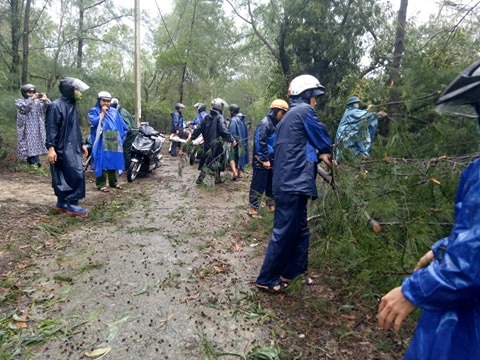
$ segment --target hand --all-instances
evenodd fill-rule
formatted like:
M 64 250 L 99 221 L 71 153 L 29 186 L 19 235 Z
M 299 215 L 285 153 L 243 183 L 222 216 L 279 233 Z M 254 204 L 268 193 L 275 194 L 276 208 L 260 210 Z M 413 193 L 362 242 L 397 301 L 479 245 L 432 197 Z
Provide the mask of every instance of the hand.
M 88 150 L 86 146 L 84 145 L 82 145 L 82 154 L 84 158 L 85 156 L 85 159 L 88 155 Z
M 415 310 L 416 307 L 409 301 L 405 298 L 401 290 L 401 286 L 393 289 L 388 293 L 382 297 L 379 307 L 378 316 L 378 325 L 383 330 L 389 330 L 393 325 L 393 330 L 397 333 L 400 329 L 403 322 L 406 317 Z
M 57 155 L 54 147 L 53 146 L 48 149 L 47 159 L 50 164 L 55 164 L 55 163 L 57 160 Z
M 414 271 L 416 271 L 429 265 L 434 259 L 434 254 L 432 250 L 430 250 L 423 256 L 420 259 L 416 265 L 414 269 Z
M 322 161 L 329 167 L 332 165 L 331 160 L 331 156 L 332 155 L 324 153 L 326 154 L 321 154 L 319 155 L 319 159 Z
M 388 115 L 387 113 L 383 111 L 379 111 L 378 113 L 377 111 L 377 116 L 382 118 L 387 116 Z
M 266 162 L 262 162 L 263 167 L 266 169 L 270 169 L 271 167 L 270 161 L 264 161 Z

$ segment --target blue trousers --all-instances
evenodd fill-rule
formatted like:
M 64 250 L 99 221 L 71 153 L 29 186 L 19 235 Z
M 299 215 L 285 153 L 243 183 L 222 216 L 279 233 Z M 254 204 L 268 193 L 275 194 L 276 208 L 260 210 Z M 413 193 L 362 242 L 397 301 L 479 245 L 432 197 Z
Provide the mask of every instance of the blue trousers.
M 307 220 L 307 207 L 308 197 L 304 195 L 285 193 L 275 195 L 275 207 L 273 231 L 272 236 L 268 245 L 261 270 L 256 282 L 261 285 L 273 286 L 279 282 L 281 277 L 292 279 L 307 272 L 308 260 L 308 254 L 310 235 Z
M 265 192 L 266 198 L 266 202 L 267 206 L 274 205 L 272 190 L 272 184 L 273 170 L 271 169 L 259 168 L 253 167 L 253 174 L 250 187 L 249 196 L 249 204 L 250 208 L 259 209 L 262 197 Z

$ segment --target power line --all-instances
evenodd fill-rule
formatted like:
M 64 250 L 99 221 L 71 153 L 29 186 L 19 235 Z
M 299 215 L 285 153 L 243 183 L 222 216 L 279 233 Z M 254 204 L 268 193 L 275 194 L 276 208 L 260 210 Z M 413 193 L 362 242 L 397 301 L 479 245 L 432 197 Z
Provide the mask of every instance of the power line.
M 172 37 L 169 31 L 166 23 L 164 18 L 162 14 L 159 6 L 157 0 L 155 0 L 155 4 L 157 8 L 159 14 L 165 29 L 169 38 L 171 44 L 174 49 L 175 53 L 178 58 L 180 58 L 179 54 L 176 48 Z

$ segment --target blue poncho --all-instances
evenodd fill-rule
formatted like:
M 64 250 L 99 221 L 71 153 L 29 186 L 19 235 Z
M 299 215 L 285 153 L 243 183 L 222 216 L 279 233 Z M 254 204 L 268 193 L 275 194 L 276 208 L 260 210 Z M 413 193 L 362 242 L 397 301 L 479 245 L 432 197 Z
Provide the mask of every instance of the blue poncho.
M 403 295 L 411 302 L 424 310 L 423 311 L 405 358 L 409 360 L 420 359 L 448 360 L 455 359 L 478 359 L 480 355 L 480 160 L 476 160 L 461 175 L 455 203 L 455 216 L 453 228 L 449 236 L 438 241 L 432 248 L 436 258 L 428 267 L 418 270 L 403 281 L 402 288 Z
M 376 113 L 356 108 L 351 104 L 346 110 L 340 122 L 337 130 L 335 142 L 338 148 L 336 156 L 336 160 L 339 162 L 341 157 L 341 153 L 343 149 L 347 148 L 351 150 L 355 156 L 360 156 L 369 157 L 373 140 L 375 136 L 378 125 L 378 119 Z
M 98 129 L 100 120 L 101 108 L 98 101 L 96 106 L 90 109 L 88 114 L 91 124 L 91 134 L 93 146 L 92 151 L 94 163 L 94 169 L 96 177 L 101 176 L 104 170 L 125 170 L 123 150 L 123 144 L 128 128 L 117 110 L 111 107 L 107 112 L 101 122 L 101 129 Z

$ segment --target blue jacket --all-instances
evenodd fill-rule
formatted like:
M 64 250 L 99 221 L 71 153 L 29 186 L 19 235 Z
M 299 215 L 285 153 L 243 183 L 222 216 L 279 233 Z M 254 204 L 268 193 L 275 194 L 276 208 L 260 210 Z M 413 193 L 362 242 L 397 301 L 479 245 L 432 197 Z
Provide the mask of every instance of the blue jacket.
M 245 165 L 249 163 L 248 138 L 248 129 L 246 124 L 244 120 L 245 116 L 241 114 L 237 114 L 232 117 L 229 126 L 229 130 L 230 134 L 234 137 L 238 144 L 238 152 L 239 156 L 238 161 L 238 166 L 240 169 L 244 169 Z
M 276 127 L 276 137 L 274 158 L 276 164 L 273 171 L 273 191 L 274 195 L 280 193 L 291 193 L 304 195 L 314 198 L 318 197 L 316 185 L 316 178 L 318 159 L 317 151 L 321 154 L 331 154 L 332 150 L 332 144 L 325 125 L 321 123 L 317 116 L 315 109 L 308 104 L 304 103 L 301 98 L 292 98 L 289 110 Z
M 264 117 L 258 125 L 254 133 L 253 146 L 253 160 L 252 164 L 254 168 L 263 169 L 263 166 L 261 162 L 269 161 L 271 166 L 273 167 L 274 155 L 274 146 L 276 138 L 275 128 L 277 123 L 276 119 L 274 117 L 274 112 L 271 108 Z
M 93 145 L 92 152 L 94 163 L 94 167 L 96 178 L 102 175 L 103 170 L 125 170 L 125 165 L 123 151 L 123 143 L 125 139 L 128 128 L 118 111 L 111 107 L 106 113 L 101 124 L 101 131 L 98 130 L 100 120 L 101 108 L 98 100 L 96 104 L 88 113 L 91 125 L 91 136 Z M 97 133 L 101 136 L 97 139 Z
M 335 142 L 338 147 L 336 159 L 339 163 L 341 156 L 341 148 L 349 148 L 353 152 L 355 156 L 363 156 L 368 157 L 370 154 L 372 143 L 375 137 L 378 124 L 378 119 L 376 113 L 356 108 L 352 105 L 349 105 L 345 111 L 340 122 L 337 130 Z
M 423 310 L 413 338 L 404 359 L 430 359 L 439 360 L 462 359 L 478 359 L 480 355 L 480 160 L 475 160 L 461 175 L 455 203 L 454 226 L 449 236 L 438 241 L 432 248 L 436 259 L 427 267 L 417 271 L 403 281 L 402 292 L 408 300 Z
M 182 134 L 184 130 L 184 123 L 182 113 L 177 110 L 176 110 L 171 113 L 171 134 L 175 134 L 178 130 L 180 134 Z
M 200 125 L 201 121 L 204 119 L 207 114 L 207 112 L 205 111 L 201 111 L 203 112 L 198 113 L 192 122 L 191 125 L 196 126 Z

